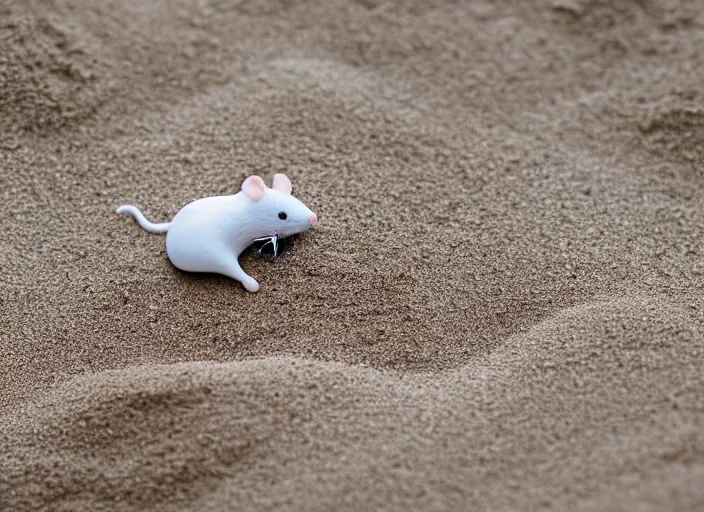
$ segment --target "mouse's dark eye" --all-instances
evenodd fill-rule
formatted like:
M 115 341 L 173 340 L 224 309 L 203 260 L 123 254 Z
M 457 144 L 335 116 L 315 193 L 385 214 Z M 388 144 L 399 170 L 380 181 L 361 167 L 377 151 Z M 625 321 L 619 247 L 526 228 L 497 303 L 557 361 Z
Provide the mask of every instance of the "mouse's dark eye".
M 282 220 L 286 220 L 287 218 L 287 213 L 282 211 L 278 213 L 278 218 Z

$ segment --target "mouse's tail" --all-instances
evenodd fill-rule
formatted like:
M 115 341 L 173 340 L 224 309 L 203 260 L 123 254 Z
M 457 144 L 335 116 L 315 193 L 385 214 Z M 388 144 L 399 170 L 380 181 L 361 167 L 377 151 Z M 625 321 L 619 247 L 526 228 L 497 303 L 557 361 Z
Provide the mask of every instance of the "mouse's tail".
M 123 205 L 118 207 L 116 211 L 117 214 L 128 213 L 134 217 L 139 225 L 144 229 L 152 233 L 164 233 L 168 231 L 170 224 L 169 222 L 159 223 L 153 223 L 146 219 L 146 218 L 139 209 L 132 205 Z

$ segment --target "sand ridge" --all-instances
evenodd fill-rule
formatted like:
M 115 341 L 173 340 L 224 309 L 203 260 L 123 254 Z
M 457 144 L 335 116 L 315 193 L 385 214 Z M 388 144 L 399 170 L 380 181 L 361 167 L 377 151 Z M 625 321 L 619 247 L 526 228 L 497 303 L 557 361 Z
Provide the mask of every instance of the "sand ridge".
M 670 509 L 696 509 L 702 500 L 690 483 L 703 453 L 699 416 L 702 406 L 701 350 L 683 356 L 672 348 L 696 342 L 704 331 L 688 312 L 670 307 L 667 322 L 654 315 L 662 304 L 646 299 L 598 303 L 573 308 L 508 341 L 483 361 L 462 368 L 430 375 L 395 375 L 373 369 L 282 357 L 219 364 L 208 362 L 142 366 L 84 376 L 8 417 L 11 439 L 16 439 L 8 461 L 35 460 L 30 474 L 24 466 L 5 462 L 3 473 L 12 481 L 26 481 L 13 493 L 17 504 L 37 504 L 34 489 L 52 481 L 40 497 L 48 503 L 69 494 L 76 503 L 111 508 L 117 495 L 126 508 L 227 508 L 233 501 L 246 508 L 354 508 L 362 501 L 375 508 L 461 509 L 493 507 L 519 509 L 528 503 L 560 509 L 586 507 L 616 479 L 626 489 L 663 472 L 684 473 L 684 478 L 668 480 L 658 493 L 670 493 L 669 500 L 656 502 Z M 629 504 L 653 500 L 636 493 Z M 309 496 L 311 485 L 320 492 Z
M 702 506 L 702 362 L 704 346 L 702 235 L 704 196 L 701 147 L 704 16 L 698 2 L 574 0 L 529 2 L 269 1 L 250 3 L 207 0 L 91 2 L 4 2 L 0 7 L 0 188 L 2 195 L 0 255 L 0 448 L 0 509 L 221 510 L 237 502 L 242 509 L 408 509 L 692 510 Z M 241 263 L 263 286 L 252 296 L 224 277 L 182 274 L 169 265 L 161 238 L 114 214 L 116 205 L 134 202 L 154 221 L 167 220 L 194 197 L 232 192 L 251 172 L 270 180 L 276 171 L 290 175 L 297 195 L 320 215 L 320 227 L 295 239 L 274 263 L 246 254 Z

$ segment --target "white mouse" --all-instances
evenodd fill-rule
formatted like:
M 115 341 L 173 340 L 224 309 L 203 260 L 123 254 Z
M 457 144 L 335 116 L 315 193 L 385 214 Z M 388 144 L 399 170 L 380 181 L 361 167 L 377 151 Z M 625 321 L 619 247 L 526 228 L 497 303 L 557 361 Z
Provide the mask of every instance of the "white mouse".
M 299 200 L 291 195 L 292 187 L 289 178 L 282 174 L 275 174 L 272 189 L 258 176 L 251 176 L 245 179 L 239 192 L 233 195 L 208 197 L 196 200 L 183 207 L 170 222 L 154 224 L 148 221 L 138 208 L 132 205 L 124 205 L 117 208 L 116 213 L 130 213 L 142 228 L 153 233 L 166 233 L 166 247 L 168 256 L 173 265 L 183 271 L 216 273 L 228 276 L 242 283 L 248 292 L 257 292 L 260 287 L 257 281 L 242 270 L 238 260 L 241 253 L 257 239 L 264 237 L 287 237 L 307 230 L 318 223 L 318 216 Z

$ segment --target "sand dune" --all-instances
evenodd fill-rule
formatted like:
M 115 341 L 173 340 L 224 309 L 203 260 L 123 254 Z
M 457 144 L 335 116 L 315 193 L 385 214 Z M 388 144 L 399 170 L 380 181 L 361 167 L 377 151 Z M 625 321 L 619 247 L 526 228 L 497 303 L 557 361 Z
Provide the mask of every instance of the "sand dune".
M 0 229 L 0 510 L 215 510 L 247 509 L 345 510 L 695 510 L 703 507 L 704 419 L 703 184 L 704 12 L 698 2 L 573 0 L 521 2 L 289 1 L 239 2 L 208 0 L 88 2 L 31 0 L 0 5 Z M 169 266 L 162 237 L 146 233 L 113 211 L 119 203 L 135 203 L 153 220 L 167 220 L 194 197 L 234 192 L 245 176 L 256 172 L 267 179 L 286 171 L 298 196 L 320 214 L 320 227 L 291 241 L 276 262 L 245 255 L 241 263 L 263 286 L 254 296 L 224 277 L 186 275 Z
M 595 497 L 601 497 L 601 507 L 643 501 L 671 509 L 692 510 L 703 504 L 694 483 L 700 476 L 703 436 L 699 415 L 704 404 L 701 350 L 680 351 L 679 347 L 695 345 L 704 332 L 687 311 L 667 308 L 650 298 L 583 305 L 566 311 L 505 342 L 485 360 L 457 369 L 429 375 L 402 375 L 340 364 L 281 357 L 226 363 L 201 362 L 143 366 L 82 376 L 8 416 L 8 445 L 14 447 L 0 466 L 14 502 L 32 509 L 58 501 L 79 508 L 163 508 L 187 506 L 192 509 L 226 508 L 233 502 L 247 508 L 357 508 L 361 502 L 372 508 L 534 508 L 548 505 L 560 510 L 590 506 Z M 657 482 L 665 476 L 661 489 L 653 490 L 642 482 Z M 614 500 L 603 503 L 604 491 Z

